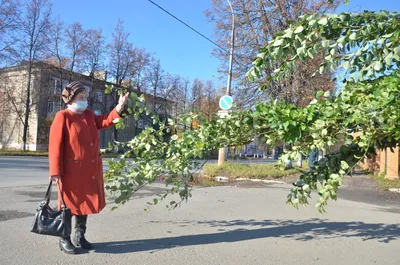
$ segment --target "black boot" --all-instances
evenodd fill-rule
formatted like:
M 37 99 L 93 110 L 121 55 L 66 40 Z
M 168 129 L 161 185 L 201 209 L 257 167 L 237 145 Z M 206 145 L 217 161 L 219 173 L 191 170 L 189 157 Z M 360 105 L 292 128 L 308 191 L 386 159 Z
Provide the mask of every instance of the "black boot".
M 90 250 L 94 249 L 93 245 L 89 242 L 88 242 L 85 237 L 87 218 L 89 216 L 85 215 L 81 215 L 79 216 L 75 216 L 76 220 L 75 227 L 75 233 L 74 242 L 77 247 L 80 247 L 84 249 Z
M 59 243 L 60 250 L 68 254 L 76 254 L 76 249 L 74 245 L 72 244 L 70 236 L 66 238 L 60 238 Z

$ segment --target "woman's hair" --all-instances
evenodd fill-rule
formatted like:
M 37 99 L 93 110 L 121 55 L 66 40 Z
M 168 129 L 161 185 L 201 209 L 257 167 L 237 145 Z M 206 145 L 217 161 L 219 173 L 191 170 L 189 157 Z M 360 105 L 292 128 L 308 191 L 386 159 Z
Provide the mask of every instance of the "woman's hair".
M 72 100 L 73 101 L 76 96 L 77 95 L 82 92 L 86 90 L 83 83 L 80 81 L 74 81 L 64 88 L 62 92 L 62 98 L 65 104 L 69 104 Z

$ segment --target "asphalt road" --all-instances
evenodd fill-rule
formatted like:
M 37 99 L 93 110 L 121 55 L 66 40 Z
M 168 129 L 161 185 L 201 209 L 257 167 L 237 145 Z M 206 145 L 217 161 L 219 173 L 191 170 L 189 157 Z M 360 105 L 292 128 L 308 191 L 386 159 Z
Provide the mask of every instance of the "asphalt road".
M 193 196 L 188 203 L 173 211 L 166 210 L 163 203 L 145 212 L 146 203 L 163 190 L 163 185 L 157 184 L 141 191 L 126 205 L 115 211 L 110 211 L 112 204 L 111 200 L 104 212 L 89 217 L 87 236 L 95 245 L 96 250 L 89 252 L 82 251 L 76 256 L 68 256 L 57 249 L 57 238 L 37 235 L 29 232 L 36 207 L 44 195 L 47 182 L 47 160 L 40 158 L 8 158 L 0 157 L 0 264 L 182 264 L 250 264 L 270 264 L 274 265 L 299 264 L 330 264 L 339 265 L 343 264 L 356 265 L 380 264 L 391 265 L 398 264 L 400 257 L 400 195 L 378 191 L 377 187 L 372 180 L 362 176 L 355 176 L 346 180 L 340 192 L 338 201 L 329 203 L 327 214 L 320 215 L 312 205 L 296 210 L 285 204 L 285 199 L 291 184 L 278 184 L 272 185 L 248 183 L 215 187 L 197 187 L 193 192 Z

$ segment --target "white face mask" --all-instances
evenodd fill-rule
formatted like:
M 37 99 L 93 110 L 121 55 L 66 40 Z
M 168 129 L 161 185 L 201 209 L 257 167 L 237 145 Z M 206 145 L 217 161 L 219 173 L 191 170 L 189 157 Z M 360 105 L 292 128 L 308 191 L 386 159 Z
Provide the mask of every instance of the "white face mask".
M 88 102 L 86 101 L 77 101 L 72 104 L 68 105 L 68 108 L 72 110 L 74 112 L 80 113 L 86 110 L 88 106 Z

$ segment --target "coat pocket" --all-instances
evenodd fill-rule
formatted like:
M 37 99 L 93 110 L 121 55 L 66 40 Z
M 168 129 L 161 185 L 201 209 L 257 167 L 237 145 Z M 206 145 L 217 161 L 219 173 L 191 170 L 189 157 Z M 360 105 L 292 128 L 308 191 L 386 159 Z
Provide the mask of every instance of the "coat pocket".
M 75 160 L 71 159 L 69 160 L 65 160 L 64 165 L 64 172 L 65 178 L 79 178 L 80 173 L 82 169 L 82 161 L 80 160 Z

